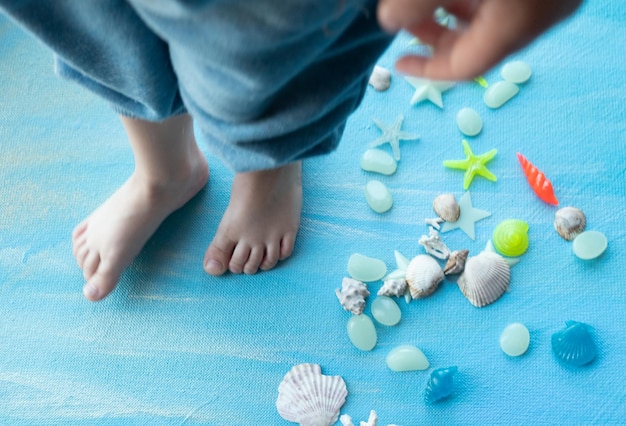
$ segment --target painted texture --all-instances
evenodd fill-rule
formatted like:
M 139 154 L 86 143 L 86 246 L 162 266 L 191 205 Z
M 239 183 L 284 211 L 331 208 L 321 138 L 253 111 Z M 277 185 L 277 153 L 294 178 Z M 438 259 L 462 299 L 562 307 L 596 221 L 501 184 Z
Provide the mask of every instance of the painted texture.
M 274 271 L 253 276 L 206 277 L 201 260 L 227 202 L 232 175 L 214 160 L 209 187 L 166 221 L 125 275 L 117 290 L 102 303 L 92 304 L 82 298 L 82 275 L 71 254 L 70 230 L 122 183 L 132 169 L 132 157 L 121 126 L 106 104 L 53 75 L 50 53 L 0 16 L 0 424 L 82 425 L 139 424 L 283 425 L 275 409 L 278 382 L 295 363 L 320 363 L 325 374 L 343 375 L 350 393 L 343 412 L 363 421 L 374 408 L 382 424 L 617 424 L 626 417 L 625 357 L 626 293 L 624 289 L 626 237 L 624 214 L 626 203 L 626 64 L 622 59 L 626 28 L 626 8 L 620 1 L 590 2 L 570 21 L 514 57 L 532 65 L 534 75 L 514 100 L 492 112 L 482 102 L 481 86 L 461 83 L 446 93 L 444 110 L 425 103 L 411 107 L 412 87 L 395 74 L 389 91 L 380 93 L 370 88 L 360 109 L 352 116 L 338 152 L 305 164 L 305 201 L 302 225 L 294 256 Z M 395 269 L 394 248 L 410 258 L 423 251 L 416 241 L 428 231 L 422 219 L 433 216 L 431 201 L 442 192 L 462 193 L 462 174 L 443 168 L 442 160 L 456 157 L 462 136 L 454 123 L 456 112 L 467 105 L 479 111 L 484 122 L 483 132 L 471 142 L 479 152 L 496 147 L 499 155 L 490 164 L 499 182 L 478 180 L 471 186 L 473 205 L 493 214 L 477 224 L 475 242 L 457 230 L 441 237 L 449 247 L 479 253 L 498 223 L 513 216 L 529 222 L 531 247 L 513 271 L 510 291 L 487 309 L 470 306 L 453 283 L 447 280 L 432 297 L 401 306 L 402 322 L 392 329 L 378 325 L 379 346 L 365 354 L 352 346 L 344 330 L 349 315 L 338 303 L 333 290 L 341 285 L 350 254 L 357 252 L 386 261 L 389 270 Z M 552 181 L 562 206 L 575 205 L 587 213 L 588 229 L 602 230 L 609 239 L 609 249 L 596 261 L 581 261 L 551 227 L 555 209 L 536 199 L 521 172 L 514 153 L 526 154 Z M 404 130 L 420 134 L 421 140 L 401 145 L 402 160 L 393 176 L 376 176 L 394 192 L 394 207 L 382 216 L 370 211 L 363 197 L 363 186 L 372 176 L 360 169 L 359 158 L 379 133 L 371 117 L 390 123 L 399 114 L 405 115 Z M 416 344 L 431 361 L 431 369 L 458 365 L 456 394 L 442 405 L 426 407 L 421 400 L 430 371 L 396 374 L 385 366 L 386 353 L 399 344 Z M 571 319 L 593 325 L 601 354 L 591 367 L 569 371 L 557 364 L 550 350 L 550 336 Z M 530 351 L 516 360 L 502 354 L 498 342 L 502 328 L 513 321 L 524 322 L 531 334 Z M 394 58 L 407 49 L 408 36 L 402 34 L 379 63 L 391 69 Z M 492 83 L 499 79 L 499 67 L 484 76 Z M 375 294 L 381 283 L 369 285 Z

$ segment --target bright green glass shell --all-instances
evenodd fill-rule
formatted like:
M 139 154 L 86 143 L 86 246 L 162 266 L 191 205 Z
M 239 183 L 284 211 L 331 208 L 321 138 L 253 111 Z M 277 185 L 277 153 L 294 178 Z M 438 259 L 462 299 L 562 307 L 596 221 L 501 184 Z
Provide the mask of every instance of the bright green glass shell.
M 494 230 L 492 240 L 494 246 L 499 253 L 505 256 L 514 257 L 520 256 L 527 251 L 529 244 L 528 230 L 529 228 L 528 224 L 524 221 L 516 219 L 509 219 L 500 223 Z

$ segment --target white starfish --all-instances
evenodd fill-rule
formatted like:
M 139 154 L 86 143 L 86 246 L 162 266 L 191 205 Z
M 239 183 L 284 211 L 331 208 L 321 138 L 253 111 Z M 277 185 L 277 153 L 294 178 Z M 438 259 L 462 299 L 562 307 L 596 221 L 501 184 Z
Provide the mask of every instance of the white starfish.
M 468 190 L 462 197 L 459 202 L 460 210 L 460 215 L 456 222 L 445 222 L 441 228 L 440 232 L 444 233 L 458 228 L 462 229 L 473 241 L 475 238 L 475 222 L 490 216 L 492 214 L 484 210 L 474 208 L 472 205 L 470 194 Z
M 440 108 L 443 108 L 442 92 L 446 91 L 455 85 L 455 83 L 450 81 L 444 81 L 432 80 L 415 77 L 406 76 L 405 78 L 416 90 L 410 102 L 411 105 L 414 105 L 425 100 L 428 100 Z
M 383 123 L 379 120 L 375 118 L 372 119 L 382 132 L 382 135 L 369 144 L 370 147 L 374 147 L 379 146 L 385 143 L 390 143 L 396 161 L 400 161 L 400 140 L 411 140 L 420 139 L 419 135 L 406 132 L 400 130 L 404 119 L 403 115 L 399 115 L 393 124 L 389 126 Z

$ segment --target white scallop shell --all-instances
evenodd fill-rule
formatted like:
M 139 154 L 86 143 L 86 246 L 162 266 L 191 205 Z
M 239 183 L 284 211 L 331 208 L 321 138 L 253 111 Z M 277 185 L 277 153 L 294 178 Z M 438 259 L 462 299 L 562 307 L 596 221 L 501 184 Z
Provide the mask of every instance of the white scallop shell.
M 389 279 L 385 280 L 383 285 L 380 289 L 377 294 L 379 296 L 386 296 L 390 297 L 392 296 L 401 297 L 405 294 L 407 287 L 407 283 L 405 279 L 399 278 L 397 279 Z
M 438 262 L 433 257 L 423 254 L 413 258 L 407 267 L 406 272 L 406 279 L 413 299 L 426 297 L 433 293 L 444 278 L 444 274 L 442 269 Z
M 583 232 L 586 226 L 586 218 L 584 214 L 579 208 L 569 206 L 571 207 L 564 207 L 556 211 L 554 225 L 555 229 L 559 234 L 560 236 L 569 241 L 573 240 L 578 235 Z
M 365 307 L 365 300 L 370 294 L 366 285 L 362 282 L 352 278 L 344 277 L 342 283 L 342 290 L 336 289 L 335 291 L 336 295 L 344 309 L 351 312 L 356 315 L 360 315 Z
M 460 215 L 460 207 L 455 198 L 453 194 L 442 194 L 437 196 L 433 202 L 433 208 L 436 214 L 445 221 L 450 222 L 456 222 Z
M 279 395 L 276 404 L 277 410 L 283 419 L 297 423 L 303 426 L 330 426 L 336 422 L 341 408 L 345 402 L 348 393 L 344 380 L 339 376 L 327 376 L 321 374 L 321 367 L 316 364 L 300 364 L 293 367 L 284 377 L 278 388 Z
M 479 255 L 467 258 L 464 271 L 458 280 L 458 286 L 470 303 L 477 307 L 482 307 L 491 304 L 504 294 L 508 288 L 510 281 L 510 267 L 500 255 L 491 252 L 483 251 Z

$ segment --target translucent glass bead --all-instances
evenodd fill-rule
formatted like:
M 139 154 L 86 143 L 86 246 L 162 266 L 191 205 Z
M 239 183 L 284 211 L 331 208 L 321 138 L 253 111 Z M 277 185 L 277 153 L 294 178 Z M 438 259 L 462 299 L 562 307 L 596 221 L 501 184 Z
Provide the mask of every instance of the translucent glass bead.
M 430 366 L 429 362 L 421 350 L 414 346 L 410 345 L 400 345 L 390 351 L 386 358 L 387 365 L 391 370 L 399 372 L 406 371 L 426 370 Z
M 358 253 L 354 253 L 349 258 L 347 267 L 349 275 L 354 279 L 365 282 L 371 282 L 376 281 L 384 277 L 387 271 L 386 264 L 381 260 L 363 255 Z
M 363 351 L 370 351 L 375 347 L 377 340 L 377 334 L 372 320 L 365 314 L 353 315 L 347 323 L 347 332 L 350 340 L 354 346 Z
M 379 296 L 372 302 L 371 309 L 372 315 L 378 322 L 384 325 L 391 326 L 398 324 L 401 318 L 401 313 L 400 309 L 394 300 L 386 296 Z
M 522 355 L 527 351 L 530 341 L 530 335 L 528 330 L 522 323 L 513 323 L 506 326 L 500 337 L 500 346 L 504 353 L 513 357 Z
M 505 64 L 501 70 L 501 75 L 503 79 L 512 83 L 519 84 L 527 82 L 530 78 L 532 74 L 532 71 L 529 65 L 522 61 L 513 61 Z
M 481 132 L 483 124 L 482 120 L 478 113 L 474 109 L 467 107 L 460 109 L 457 114 L 456 119 L 457 125 L 460 131 L 464 134 L 468 136 L 473 136 L 477 135 Z
M 599 257 L 606 249 L 608 244 L 606 236 L 602 233 L 598 231 L 585 231 L 578 235 L 573 242 L 573 250 L 576 256 L 584 260 L 590 260 Z
M 487 88 L 484 93 L 483 98 L 484 103 L 489 107 L 495 109 L 499 108 L 515 96 L 519 92 L 519 88 L 516 84 L 506 81 L 499 81 Z
M 366 171 L 389 175 L 393 174 L 397 169 L 397 164 L 395 160 L 391 155 L 384 151 L 379 149 L 367 149 L 361 157 L 360 164 L 361 168 Z
M 381 182 L 377 180 L 372 180 L 367 183 L 365 190 L 365 197 L 368 204 L 376 213 L 383 213 L 387 211 L 392 207 L 393 201 L 390 190 Z

